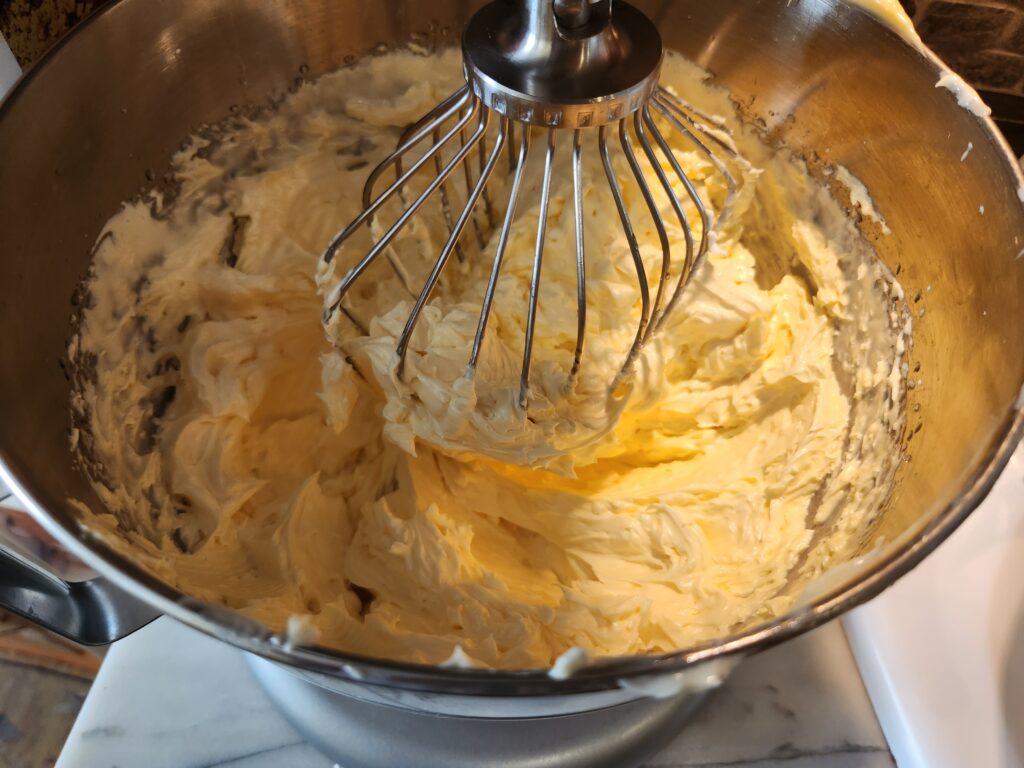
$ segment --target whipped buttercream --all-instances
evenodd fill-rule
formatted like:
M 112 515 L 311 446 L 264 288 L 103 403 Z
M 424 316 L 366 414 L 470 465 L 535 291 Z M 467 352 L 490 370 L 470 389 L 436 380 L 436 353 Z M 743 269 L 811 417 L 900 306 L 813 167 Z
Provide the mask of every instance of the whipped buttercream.
M 358 653 L 427 663 L 462 662 L 505 668 L 550 666 L 572 649 L 588 658 L 672 651 L 716 638 L 788 610 L 801 584 L 854 553 L 887 493 L 898 458 L 906 326 L 902 292 L 845 212 L 797 159 L 762 145 L 755 135 L 734 124 L 734 139 L 750 166 L 737 165 L 741 194 L 674 314 L 646 347 L 619 407 L 609 407 L 606 392 L 634 333 L 639 296 L 629 251 L 593 156 L 584 167 L 589 309 L 584 365 L 576 389 L 564 389 L 575 333 L 575 261 L 569 177 L 560 169 L 553 186 L 530 405 L 525 414 L 514 405 L 538 202 L 534 169 L 528 176 L 479 369 L 470 381 L 464 371 L 494 244 L 466 237 L 465 253 L 438 287 L 414 336 L 404 380 L 395 375 L 394 343 L 412 300 L 384 259 L 355 290 L 352 308 L 369 335 L 338 319 L 323 333 L 321 292 L 366 249 L 368 229 L 339 255 L 337 266 L 318 275 L 319 254 L 336 230 L 360 210 L 362 182 L 408 124 L 460 85 L 459 55 L 404 52 L 371 58 L 305 86 L 265 116 L 242 119 L 193 142 L 174 159 L 177 195 L 124 204 L 97 242 L 86 311 L 70 352 L 79 373 L 73 401 L 78 450 L 104 506 L 83 514 L 87 524 L 169 584 L 194 597 L 234 608 L 280 632 L 292 620 L 290 635 Z M 441 207 L 429 205 L 393 249 L 407 275 L 419 279 L 432 263 L 446 232 Z M 727 96 L 708 87 L 696 66 L 670 55 L 662 82 L 705 109 L 735 122 Z M 711 210 L 721 211 L 727 184 L 713 165 L 676 137 L 672 147 Z M 626 198 L 651 275 L 662 253 L 641 198 L 627 185 Z M 683 253 L 682 231 L 661 196 L 674 254 Z M 620 152 L 615 167 L 627 179 Z

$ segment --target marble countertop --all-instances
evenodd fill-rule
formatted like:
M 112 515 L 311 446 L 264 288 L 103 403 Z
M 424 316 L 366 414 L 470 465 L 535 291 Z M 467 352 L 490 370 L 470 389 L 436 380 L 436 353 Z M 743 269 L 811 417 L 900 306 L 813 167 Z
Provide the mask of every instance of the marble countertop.
M 61 768 L 334 768 L 334 763 L 314 750 L 279 715 L 252 676 L 241 652 L 164 617 L 112 647 L 56 765 Z M 666 750 L 646 764 L 645 768 L 878 768 L 895 765 L 838 622 L 745 661 Z

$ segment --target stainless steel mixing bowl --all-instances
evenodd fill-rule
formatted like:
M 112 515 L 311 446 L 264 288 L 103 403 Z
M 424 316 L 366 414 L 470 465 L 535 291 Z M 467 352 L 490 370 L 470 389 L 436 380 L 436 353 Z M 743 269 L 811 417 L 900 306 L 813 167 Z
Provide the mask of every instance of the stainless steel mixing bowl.
M 877 250 L 905 285 L 915 319 L 906 461 L 877 528 L 863 548 L 881 547 L 813 601 L 776 620 L 711 643 L 659 657 L 618 659 L 559 682 L 544 674 L 446 670 L 285 647 L 261 627 L 227 610 L 190 601 L 90 535 L 68 498 L 100 504 L 73 464 L 68 445 L 68 384 L 61 370 L 75 288 L 87 270 L 91 246 L 106 219 L 160 170 L 190 131 L 228 116 L 230 106 L 256 103 L 387 44 L 456 44 L 462 24 L 478 3 L 453 0 L 122 0 L 106 6 L 27 73 L 0 109 L 0 473 L 44 527 L 103 577 L 89 587 L 68 587 L 7 559 L 0 599 L 62 631 L 88 630 L 93 641 L 111 639 L 157 610 L 355 698 L 455 714 L 530 716 L 592 710 L 639 697 L 619 681 L 683 680 L 675 675 L 710 660 L 742 657 L 802 633 L 878 594 L 947 537 L 984 497 L 1024 429 L 1024 216 L 1018 192 L 1024 177 L 992 123 L 959 107 L 949 91 L 935 88 L 941 65 L 859 10 L 836 0 L 721 0 L 715 3 L 654 0 L 637 3 L 657 21 L 667 45 L 706 67 L 774 141 L 784 142 L 817 164 L 841 163 L 867 184 L 893 232 L 876 240 Z

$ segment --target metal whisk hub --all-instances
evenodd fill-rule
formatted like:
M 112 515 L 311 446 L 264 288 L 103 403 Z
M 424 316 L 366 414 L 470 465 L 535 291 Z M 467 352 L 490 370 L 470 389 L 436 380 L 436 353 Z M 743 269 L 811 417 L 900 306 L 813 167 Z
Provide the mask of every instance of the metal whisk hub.
M 609 0 L 592 4 L 583 0 L 558 0 L 553 3 L 537 2 L 513 4 L 496 2 L 484 7 L 470 19 L 463 36 L 463 54 L 467 83 L 486 108 L 515 121 L 544 127 L 573 128 L 595 127 L 617 121 L 641 108 L 650 98 L 657 85 L 663 53 L 661 37 L 656 27 L 645 15 L 626 3 L 616 3 L 614 15 Z
M 332 240 L 322 258 L 328 265 L 357 228 L 371 224 L 387 203 L 397 198 L 406 208 L 325 298 L 325 323 L 340 310 L 362 328 L 343 303 L 349 290 L 377 258 L 384 254 L 405 285 L 404 271 L 390 248 L 397 235 L 438 191 L 449 235 L 417 296 L 407 322 L 397 344 L 397 374 L 402 377 L 413 332 L 453 252 L 464 258 L 459 241 L 471 220 L 483 247 L 482 229 L 473 212 L 482 199 L 490 221 L 494 212 L 487 187 L 504 151 L 508 151 L 510 183 L 475 337 L 468 355 L 467 377 L 475 373 L 520 198 L 534 131 L 546 133 L 540 198 L 518 399 L 522 409 L 528 407 L 530 374 L 554 163 L 559 136 L 570 132 L 577 283 L 577 337 L 567 386 L 572 388 L 580 368 L 586 330 L 587 291 L 582 162 L 585 132 L 594 131 L 603 169 L 636 272 L 640 311 L 638 327 L 622 368 L 609 386 L 609 399 L 618 398 L 644 343 L 658 330 L 708 253 L 713 222 L 707 205 L 683 170 L 664 131 L 669 132 L 706 157 L 721 174 L 729 189 L 718 218 L 728 215 L 737 194 L 736 178 L 719 155 L 743 162 L 721 134 L 722 125 L 657 85 L 664 51 L 658 29 L 641 12 L 621 0 L 496 0 L 478 11 L 464 31 L 463 50 L 466 84 L 405 131 L 397 147 L 368 177 L 364 191 L 364 211 Z M 637 187 L 660 241 L 662 256 L 652 287 L 624 197 L 624 183 Z M 656 183 L 666 196 L 686 243 L 681 260 L 676 257 L 651 184 Z M 450 182 L 457 168 L 465 175 L 465 204 L 456 217 L 451 206 Z M 617 179 L 612 160 L 613 144 L 618 144 L 631 172 L 625 180 Z M 425 186 L 411 203 L 405 200 L 414 176 Z M 395 180 L 378 194 L 377 183 L 393 172 Z M 684 198 L 696 213 L 699 223 L 692 227 Z

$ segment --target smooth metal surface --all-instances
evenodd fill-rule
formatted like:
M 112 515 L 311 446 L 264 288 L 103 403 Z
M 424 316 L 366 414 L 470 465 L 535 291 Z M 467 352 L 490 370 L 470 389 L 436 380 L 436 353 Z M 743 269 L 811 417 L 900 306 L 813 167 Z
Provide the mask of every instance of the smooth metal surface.
M 553 166 L 556 148 L 555 128 L 549 128 L 547 132 L 547 145 L 544 162 L 543 179 L 541 183 L 540 206 L 529 295 L 522 367 L 521 371 L 519 395 L 519 406 L 524 410 L 527 406 L 529 391 L 529 383 L 533 343 L 538 306 L 540 282 L 548 219 L 549 200 Z
M 442 716 L 354 699 L 322 687 L 276 664 L 249 654 L 246 661 L 260 685 L 290 723 L 310 742 L 344 768 L 391 768 L 408 766 L 418 768 L 633 768 L 661 750 L 677 735 L 704 700 L 706 694 L 686 694 L 665 700 L 647 699 L 578 714 L 520 719 L 497 719 Z
M 623 120 L 619 122 L 620 145 L 633 174 L 634 180 L 648 209 L 652 223 L 656 229 L 662 254 L 660 272 L 653 302 L 650 307 L 641 338 L 642 342 L 646 341 L 649 337 L 662 304 L 665 286 L 671 264 L 671 250 L 666 229 L 658 206 L 632 144 L 634 138 L 638 140 L 645 155 L 653 158 L 653 151 L 641 127 L 640 112 L 633 114 L 633 121 Z M 649 283 L 642 267 L 642 260 L 637 260 L 638 277 L 644 286 Z M 634 123 L 634 134 L 630 135 L 629 122 Z M 675 197 L 669 186 L 667 190 L 669 197 Z M 649 298 L 641 292 L 645 305 Z M 673 208 L 681 207 L 677 199 Z M 630 370 L 628 361 L 623 372 Z M 634 252 L 634 257 L 639 257 L 638 252 Z M 658 165 L 655 159 L 654 166 Z
M 553 0 L 553 10 L 559 26 L 568 29 L 578 29 L 585 26 L 591 20 L 592 10 L 590 0 Z
M 158 610 L 130 595 L 102 577 L 79 582 L 68 582 L 56 576 L 36 562 L 13 551 L 0 548 L 0 606 L 66 638 L 84 645 L 103 645 L 117 640 L 140 628 L 161 615 Z
M 635 130 L 641 141 L 648 163 L 653 169 L 672 207 L 679 225 L 684 234 L 686 249 L 676 286 L 668 305 L 661 314 L 656 314 L 651 330 L 656 330 L 676 305 L 678 299 L 707 249 L 709 224 L 707 211 L 699 196 L 691 195 L 702 221 L 701 251 L 695 261 L 694 242 L 689 221 L 678 196 L 674 194 L 671 182 L 648 138 L 648 133 L 652 136 L 665 159 L 689 192 L 692 186 L 665 138 L 652 118 L 649 107 L 645 107 L 642 114 L 636 116 Z M 657 306 L 661 303 L 661 294 L 669 277 L 669 264 L 665 263 L 659 286 L 659 298 Z M 664 236 L 663 223 L 658 234 Z M 663 247 L 668 262 L 668 249 Z
M 658 82 L 663 49 L 658 30 L 644 14 L 623 0 L 600 0 L 596 4 L 545 0 L 494 0 L 471 17 L 467 22 L 462 44 L 464 65 L 469 86 L 485 106 L 520 123 L 568 129 L 593 127 L 621 120 L 646 104 Z
M 472 190 L 457 223 L 451 229 L 451 233 L 418 297 L 398 342 L 398 353 L 399 359 L 398 376 L 402 376 L 407 349 L 419 317 L 431 295 L 450 256 L 457 246 L 459 238 L 472 215 L 474 209 L 484 190 L 503 148 L 507 129 L 507 119 L 503 119 L 495 146 L 479 180 Z M 460 155 L 468 152 L 481 141 L 487 129 L 490 116 L 488 111 L 482 110 L 477 130 L 469 141 L 464 143 L 452 162 L 460 162 Z
M 621 372 L 612 383 L 611 390 L 615 391 L 624 375 L 631 367 L 639 352 L 650 317 L 650 299 L 648 281 L 634 228 L 628 214 L 621 187 L 613 167 L 608 140 L 608 126 L 601 126 L 599 130 L 599 150 L 608 185 L 612 193 L 617 213 L 627 240 L 636 271 L 641 302 L 641 312 L 638 328 Z M 624 149 L 628 149 L 628 144 L 624 132 L 621 136 L 621 142 Z
M 587 308 L 586 284 L 585 233 L 584 223 L 582 161 L 582 129 L 577 129 L 574 133 L 572 154 L 574 221 L 577 268 L 577 338 L 574 350 L 573 364 L 570 371 L 568 386 L 573 386 L 581 364 L 585 336 Z
M 321 649 L 285 648 L 267 629 L 233 611 L 189 599 L 87 531 L 69 497 L 103 509 L 68 452 L 68 383 L 61 371 L 75 287 L 87 271 L 90 249 L 105 221 L 146 182 L 146 170 L 163 170 L 189 131 L 230 116 L 230 105 L 259 103 L 290 88 L 304 66 L 315 77 L 384 43 L 453 43 L 471 8 L 454 0 L 430 2 L 330 0 L 120 0 L 83 25 L 29 72 L 0 108 L 0 147 L 6 148 L 0 180 L 0 328 L 0 474 L 41 524 L 75 555 L 122 588 L 165 613 L 246 650 L 356 688 L 370 682 L 419 699 L 424 709 L 455 697 L 530 714 L 554 698 L 563 712 L 614 704 L 620 678 L 662 677 L 707 661 L 753 653 L 806 631 L 876 595 L 943 541 L 984 498 L 1024 429 L 1024 257 L 1024 213 L 1016 193 L 1024 177 L 994 125 L 959 108 L 950 92 L 935 88 L 940 65 L 858 10 L 833 0 L 637 3 L 655 20 L 667 44 L 708 68 L 766 130 L 769 140 L 785 142 L 809 158 L 814 169 L 824 162 L 843 164 L 868 186 L 893 235 L 871 235 L 882 259 L 898 273 L 915 313 L 914 349 L 908 363 L 916 382 L 908 397 L 908 460 L 899 470 L 894 492 L 865 548 L 880 544 L 878 554 L 833 589 L 787 615 L 723 638 L 662 656 L 615 659 L 583 670 L 567 681 L 551 680 L 542 670 L 514 673 L 442 669 L 368 659 Z M 959 162 L 968 141 L 975 146 L 967 162 Z
M 486 289 L 476 332 L 467 368 L 467 375 L 472 375 L 475 370 L 485 334 L 504 257 L 506 251 L 511 227 L 517 211 L 520 191 L 529 153 L 531 139 L 529 130 L 520 130 L 520 147 L 517 160 L 510 162 L 510 171 L 514 169 L 514 174 L 508 203 L 495 252 L 492 268 Z M 509 145 L 511 149 L 514 134 L 514 126 L 509 124 Z

